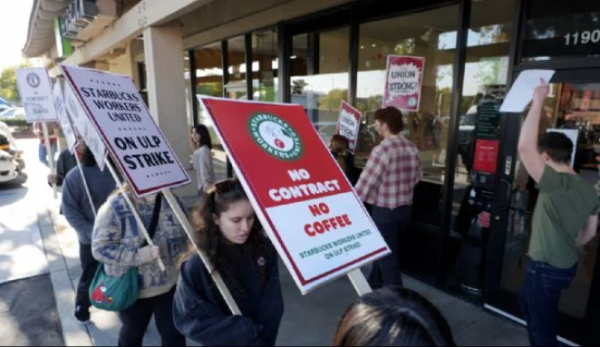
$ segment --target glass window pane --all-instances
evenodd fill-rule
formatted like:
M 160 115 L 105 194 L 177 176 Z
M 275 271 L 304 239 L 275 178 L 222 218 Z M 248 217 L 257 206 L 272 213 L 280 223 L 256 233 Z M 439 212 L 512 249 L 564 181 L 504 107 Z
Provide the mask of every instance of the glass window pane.
M 278 58 L 278 35 L 277 30 L 267 30 L 258 32 L 252 34 L 253 78 L 253 99 L 257 101 L 275 102 L 278 101 L 278 71 L 279 67 Z
M 349 82 L 349 28 L 330 31 L 298 35 L 293 38 L 292 71 L 292 103 L 303 105 L 308 115 L 324 141 L 328 143 L 336 131 L 338 114 L 343 100 L 347 101 Z
M 597 0 L 558 1 L 536 0 L 528 0 L 526 7 L 527 19 L 523 47 L 523 59 L 530 61 L 583 57 L 600 56 L 600 6 Z
M 228 40 L 228 45 L 229 81 L 225 88 L 227 98 L 242 100 L 248 100 L 247 93 L 247 87 L 246 76 L 247 70 L 245 58 L 245 38 L 242 36 Z
M 196 93 L 200 96 L 204 95 L 215 97 L 223 97 L 223 76 L 222 53 L 222 46 L 220 42 L 195 49 L 196 65 L 196 76 L 197 80 Z M 216 177 L 218 180 L 227 178 L 226 169 L 226 154 L 214 130 L 213 125 L 202 104 L 200 102 L 198 114 L 198 123 L 206 125 L 209 129 L 212 138 L 213 146 L 213 155 L 214 159 L 213 164 L 215 169 Z
M 440 209 L 446 169 L 448 136 L 451 112 L 451 100 L 453 80 L 453 66 L 457 38 L 458 6 L 452 6 L 400 17 L 361 25 L 360 31 L 358 87 L 357 92 L 357 107 L 365 114 L 365 121 L 359 142 L 356 162 L 358 166 L 365 166 L 371 151 L 380 141 L 374 127 L 374 114 L 383 105 L 383 95 L 386 79 L 387 57 L 394 54 L 421 57 L 426 58 L 420 112 L 405 112 L 405 136 L 416 144 L 421 152 L 424 176 L 415 193 L 414 212 L 414 220 L 441 225 L 441 216 Z

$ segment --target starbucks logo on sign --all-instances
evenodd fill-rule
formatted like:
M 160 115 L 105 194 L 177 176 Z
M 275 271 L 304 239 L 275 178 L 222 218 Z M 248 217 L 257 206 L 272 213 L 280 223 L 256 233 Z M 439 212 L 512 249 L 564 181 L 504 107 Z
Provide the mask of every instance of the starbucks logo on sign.
M 259 113 L 251 117 L 249 121 L 249 131 L 256 144 L 269 154 L 283 160 L 295 160 L 301 157 L 304 151 L 302 142 L 296 131 L 286 122 L 280 118 L 271 114 Z
M 29 73 L 27 76 L 27 82 L 29 86 L 33 88 L 37 88 L 40 86 L 41 82 L 41 81 L 38 75 L 34 73 Z

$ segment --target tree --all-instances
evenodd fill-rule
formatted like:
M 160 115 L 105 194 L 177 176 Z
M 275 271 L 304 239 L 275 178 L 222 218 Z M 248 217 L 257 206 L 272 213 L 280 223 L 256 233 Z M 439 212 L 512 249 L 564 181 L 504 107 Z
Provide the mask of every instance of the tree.
M 25 63 L 20 65 L 16 66 L 9 67 L 0 72 L 0 96 L 6 100 L 13 103 L 20 104 L 20 97 L 17 85 L 16 76 L 15 70 L 22 68 L 30 67 L 29 63 Z
M 325 96 L 320 99 L 319 104 L 319 109 L 324 110 L 339 110 L 342 101 L 347 101 L 348 94 L 348 90 L 338 89 L 333 89 Z

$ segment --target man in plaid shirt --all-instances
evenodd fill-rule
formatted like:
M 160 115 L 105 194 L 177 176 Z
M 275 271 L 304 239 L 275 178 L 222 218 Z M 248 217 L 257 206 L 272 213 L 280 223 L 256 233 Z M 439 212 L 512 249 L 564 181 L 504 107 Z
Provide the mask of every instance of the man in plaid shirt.
M 420 154 L 418 148 L 401 134 L 404 127 L 402 112 L 393 107 L 378 110 L 375 115 L 375 125 L 378 132 L 384 140 L 380 145 L 373 150 L 356 188 L 358 194 L 364 202 L 373 206 L 373 219 L 393 253 L 389 256 L 374 263 L 372 272 L 368 281 L 375 290 L 386 286 L 403 286 L 400 263 L 399 248 L 400 236 L 411 220 L 414 189 L 422 177 L 422 170 Z

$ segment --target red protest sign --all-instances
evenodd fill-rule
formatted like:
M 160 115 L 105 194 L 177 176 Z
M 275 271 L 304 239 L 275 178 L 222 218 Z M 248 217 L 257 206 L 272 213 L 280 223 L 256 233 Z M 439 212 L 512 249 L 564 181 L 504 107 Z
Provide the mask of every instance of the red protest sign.
M 341 135 L 348 139 L 349 143 L 349 150 L 352 154 L 356 154 L 356 148 L 359 136 L 360 126 L 360 121 L 362 117 L 362 113 L 358 110 L 353 107 L 349 104 L 347 102 L 343 101 L 340 109 L 340 113 L 338 121 L 337 130 L 337 134 Z
M 419 110 L 424 76 L 425 58 L 421 57 L 391 55 L 388 56 L 386 81 L 383 106 L 386 107 L 395 107 L 403 111 L 416 112 Z
M 247 190 L 259 218 L 302 292 L 306 292 L 388 254 L 389 249 L 345 176 L 314 128 L 301 106 L 236 101 L 223 99 L 201 98 L 214 124 L 216 131 L 230 157 L 238 175 Z

